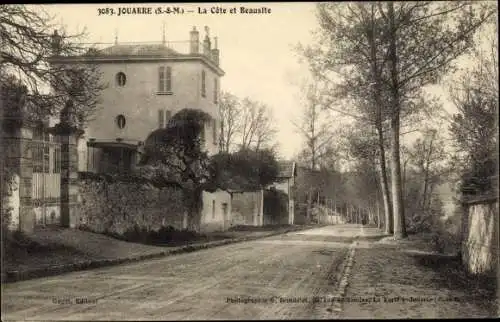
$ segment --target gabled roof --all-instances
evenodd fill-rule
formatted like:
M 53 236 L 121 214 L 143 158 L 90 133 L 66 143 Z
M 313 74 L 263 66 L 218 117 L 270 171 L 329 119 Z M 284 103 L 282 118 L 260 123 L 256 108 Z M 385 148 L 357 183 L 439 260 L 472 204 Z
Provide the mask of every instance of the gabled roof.
M 279 173 L 278 178 L 289 178 L 293 177 L 297 175 L 296 169 L 296 165 L 294 161 L 288 161 L 282 160 L 284 161 L 278 161 L 279 169 Z
M 160 57 L 169 56 L 179 56 L 180 54 L 176 51 L 170 48 L 163 44 L 118 44 L 99 50 L 95 53 L 99 56 L 162 56 Z

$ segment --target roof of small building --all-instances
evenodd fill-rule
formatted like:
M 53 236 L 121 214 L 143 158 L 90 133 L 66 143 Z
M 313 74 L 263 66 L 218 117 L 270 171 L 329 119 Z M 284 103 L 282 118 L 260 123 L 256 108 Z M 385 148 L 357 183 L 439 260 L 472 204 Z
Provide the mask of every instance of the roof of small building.
M 97 54 L 107 56 L 176 56 L 180 55 L 178 52 L 170 48 L 164 44 L 117 44 L 110 47 L 105 48 L 97 51 Z
M 293 161 L 288 161 L 284 160 L 282 161 L 278 161 L 279 169 L 279 173 L 278 177 L 281 178 L 290 178 L 294 176 L 296 176 L 296 169 L 295 162 Z

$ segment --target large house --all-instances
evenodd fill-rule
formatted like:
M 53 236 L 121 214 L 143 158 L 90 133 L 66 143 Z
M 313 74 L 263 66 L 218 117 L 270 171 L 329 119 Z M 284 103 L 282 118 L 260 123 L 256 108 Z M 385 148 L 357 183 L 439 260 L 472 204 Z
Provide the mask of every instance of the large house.
M 194 26 L 189 33 L 189 40 L 184 42 L 167 42 L 164 35 L 162 42 L 154 44 L 132 43 L 121 44 L 117 42 L 108 47 L 93 51 L 91 55 L 55 57 L 50 61 L 52 65 L 60 64 L 67 66 L 90 63 L 98 65 L 103 81 L 107 86 L 102 92 L 98 109 L 92 121 L 88 123 L 78 144 L 78 171 L 101 173 L 126 172 L 133 170 L 139 162 L 144 142 L 153 131 L 166 126 L 173 115 L 184 108 L 198 109 L 211 115 L 211 121 L 206 123 L 204 133 L 206 150 L 210 155 L 218 152 L 219 99 L 219 82 L 224 73 L 219 64 L 219 50 L 217 46 L 217 38 L 209 39 L 209 29 L 205 26 L 205 35 L 202 43 L 198 32 Z M 210 230 L 223 228 L 230 215 L 230 195 L 222 190 L 213 193 L 203 192 L 203 212 L 200 228 Z

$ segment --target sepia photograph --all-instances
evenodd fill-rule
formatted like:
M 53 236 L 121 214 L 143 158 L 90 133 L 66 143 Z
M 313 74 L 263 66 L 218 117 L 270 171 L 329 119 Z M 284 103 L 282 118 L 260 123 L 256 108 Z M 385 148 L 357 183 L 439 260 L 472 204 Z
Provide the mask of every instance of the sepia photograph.
M 0 4 L 0 109 L 1 321 L 280 320 L 500 318 L 500 235 L 498 173 L 498 5 L 496 1 L 444 1 L 336 2 L 106 3 Z

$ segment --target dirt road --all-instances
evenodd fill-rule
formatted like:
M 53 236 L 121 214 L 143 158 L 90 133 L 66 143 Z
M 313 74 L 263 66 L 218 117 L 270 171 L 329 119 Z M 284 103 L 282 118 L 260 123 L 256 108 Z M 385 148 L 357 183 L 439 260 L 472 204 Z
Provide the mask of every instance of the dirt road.
M 131 264 L 73 273 L 53 277 L 2 285 L 2 320 L 189 320 L 198 319 L 265 319 L 336 318 L 327 297 L 335 295 L 338 287 L 339 271 L 354 237 L 366 232 L 357 225 L 344 225 L 319 228 L 185 254 Z

